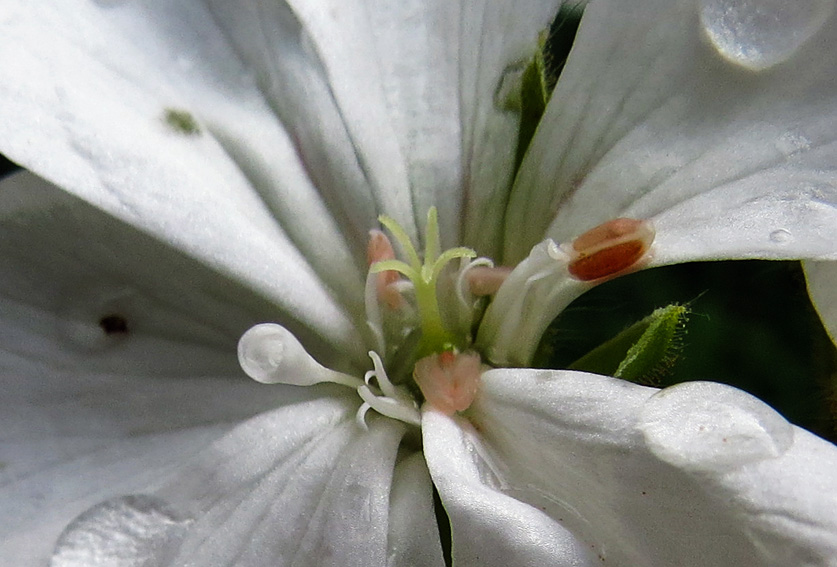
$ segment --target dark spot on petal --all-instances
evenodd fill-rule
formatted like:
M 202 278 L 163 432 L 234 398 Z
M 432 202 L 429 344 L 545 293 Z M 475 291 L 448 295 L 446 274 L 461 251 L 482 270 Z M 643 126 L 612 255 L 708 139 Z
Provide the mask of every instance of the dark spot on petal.
M 128 323 L 124 316 L 116 314 L 110 314 L 103 317 L 99 320 L 99 325 L 107 336 L 116 335 L 124 335 L 128 333 Z
M 176 132 L 189 136 L 200 134 L 201 130 L 198 123 L 190 112 L 180 109 L 167 108 L 164 112 L 164 119 L 167 125 Z

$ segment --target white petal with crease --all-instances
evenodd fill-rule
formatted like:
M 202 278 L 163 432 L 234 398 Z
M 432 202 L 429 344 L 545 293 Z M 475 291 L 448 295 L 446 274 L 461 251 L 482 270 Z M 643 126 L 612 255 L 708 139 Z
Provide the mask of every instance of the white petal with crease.
M 393 420 L 372 419 L 368 432 L 358 427 L 354 417 L 359 403 L 349 397 L 331 396 L 262 414 L 237 427 L 182 471 L 180 477 L 157 494 L 182 515 L 194 519 L 173 554 L 172 565 L 202 566 L 329 565 L 341 566 L 386 565 L 388 553 L 388 515 L 395 458 L 404 428 Z
M 731 387 L 707 383 L 685 384 L 663 392 L 605 377 L 565 371 L 495 370 L 484 373 L 481 394 L 472 408 L 475 425 L 485 446 L 495 456 L 504 492 L 543 509 L 553 518 L 559 517 L 606 561 L 618 565 L 760 566 L 832 565 L 837 553 L 837 448 L 799 428 L 793 427 L 760 402 Z M 708 419 L 712 405 L 716 410 L 714 420 Z
M 435 515 L 432 484 L 424 457 L 422 453 L 415 453 L 399 462 L 395 469 L 390 497 L 389 526 L 389 567 L 427 567 L 444 565 L 439 529 Z
M 446 416 L 433 410 L 425 409 L 422 422 L 424 448 L 429 469 L 451 523 L 453 560 L 456 565 L 463 566 L 554 565 L 564 567 L 580 567 L 594 564 L 576 539 L 558 522 L 537 508 L 504 494 L 506 486 L 503 479 L 495 474 L 496 461 L 488 453 L 478 434 L 467 421 Z

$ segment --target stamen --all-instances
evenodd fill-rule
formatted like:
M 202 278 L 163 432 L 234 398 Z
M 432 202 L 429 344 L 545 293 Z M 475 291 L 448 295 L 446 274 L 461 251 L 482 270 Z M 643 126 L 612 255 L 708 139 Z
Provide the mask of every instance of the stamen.
M 364 297 L 367 321 L 367 325 L 372 333 L 376 349 L 381 352 L 386 352 L 386 342 L 384 332 L 384 325 L 377 293 L 377 274 L 369 273 L 367 274 Z
M 419 386 L 428 404 L 447 415 L 452 415 L 458 411 L 462 411 L 470 407 L 477 393 L 481 371 L 481 363 L 479 355 L 475 353 L 456 353 L 452 351 L 447 351 L 431 355 L 421 359 L 416 363 L 414 371 L 414 379 Z
M 290 331 L 277 324 L 259 324 L 248 330 L 241 338 L 238 344 L 238 356 L 241 367 L 250 377 L 259 382 L 267 384 L 279 383 L 303 386 L 308 386 L 324 382 L 331 382 L 355 388 L 365 385 L 363 381 L 358 378 L 326 368 L 314 360 Z
M 394 310 L 403 306 L 404 300 L 395 284 L 401 279 L 398 272 L 394 270 L 385 270 L 375 274 L 376 278 L 376 288 L 378 300 Z M 391 241 L 382 231 L 375 229 L 369 231 L 370 237 L 367 250 L 367 260 L 370 267 L 378 262 L 395 259 L 395 253 Z
M 409 394 L 393 385 L 389 379 L 379 355 L 373 351 L 369 351 L 369 355 L 373 362 L 374 369 L 366 373 L 364 379 L 365 384 L 357 388 L 358 393 L 364 401 L 355 416 L 360 426 L 366 429 L 365 414 L 370 408 L 383 415 L 414 425 L 420 425 L 421 417 L 415 402 Z M 372 378 L 376 378 L 377 386 L 384 395 L 379 397 L 372 391 L 370 383 Z
M 495 294 L 511 272 L 512 268 L 503 266 L 499 267 L 477 266 L 468 270 L 466 276 L 470 291 L 473 295 L 482 297 Z
M 399 400 L 382 396 L 376 396 L 368 386 L 362 386 L 357 389 L 359 395 L 365 402 L 358 411 L 356 416 L 359 423 L 365 428 L 365 414 L 368 409 L 372 409 L 384 416 L 399 420 L 412 425 L 420 426 L 421 422 L 421 416 L 417 408 L 406 404 Z
M 618 218 L 602 224 L 582 234 L 573 241 L 568 252 L 571 258 L 567 268 L 571 275 L 582 281 L 590 281 L 613 277 L 639 265 L 645 259 L 655 236 L 654 228 L 649 221 L 625 218 Z
M 375 351 L 369 351 L 368 354 L 373 362 L 373 369 L 365 373 L 364 380 L 367 386 L 369 385 L 370 379 L 374 377 L 378 384 L 378 386 L 385 395 L 392 398 L 399 398 L 401 395 L 393 384 L 391 383 L 385 370 L 380 356 Z

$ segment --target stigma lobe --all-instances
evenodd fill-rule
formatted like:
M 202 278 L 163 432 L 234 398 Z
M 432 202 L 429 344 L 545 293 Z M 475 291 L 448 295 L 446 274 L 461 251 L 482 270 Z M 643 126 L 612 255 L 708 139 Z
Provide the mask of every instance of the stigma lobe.
M 639 265 L 646 257 L 655 236 L 654 228 L 649 221 L 625 218 L 617 218 L 592 228 L 572 241 L 570 253 L 571 257 L 568 267 L 569 274 L 582 281 L 590 281 L 613 277 Z

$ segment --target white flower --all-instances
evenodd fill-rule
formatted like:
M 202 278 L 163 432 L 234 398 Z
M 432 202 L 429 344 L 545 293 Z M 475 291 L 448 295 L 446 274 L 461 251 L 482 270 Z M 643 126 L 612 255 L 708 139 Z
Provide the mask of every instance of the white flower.
M 802 0 L 795 3 L 704 0 L 593 1 L 588 7 L 574 49 L 512 187 L 517 115 L 502 104 L 559 2 L 268 0 L 33 2 L 7 0 L 0 8 L 0 151 L 57 185 L 23 173 L 0 185 L 0 338 L 3 387 L 0 414 L 0 565 L 106 565 L 442 565 L 443 559 L 432 494 L 434 484 L 449 518 L 456 565 L 834 565 L 837 544 L 837 451 L 744 393 L 713 383 L 689 383 L 661 391 L 579 372 L 497 368 L 485 371 L 467 418 L 423 408 L 420 428 L 369 412 L 366 431 L 356 423 L 358 390 L 340 385 L 264 386 L 243 378 L 233 355 L 238 337 L 256 322 L 279 321 L 325 366 L 359 379 L 368 368 L 364 291 L 366 234 L 381 213 L 391 216 L 417 241 L 427 209 L 436 206 L 444 247 L 466 245 L 503 263 L 518 265 L 484 317 L 475 344 L 493 364 L 527 360 L 545 324 L 587 285 L 569 277 L 544 237 L 561 243 L 616 217 L 650 219 L 657 231 L 650 265 L 735 257 L 837 259 L 837 143 L 837 29 L 832 0 Z

